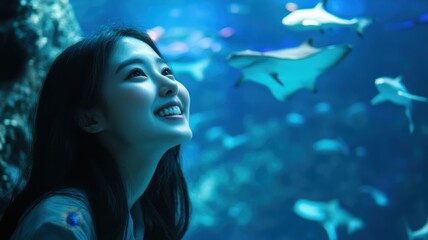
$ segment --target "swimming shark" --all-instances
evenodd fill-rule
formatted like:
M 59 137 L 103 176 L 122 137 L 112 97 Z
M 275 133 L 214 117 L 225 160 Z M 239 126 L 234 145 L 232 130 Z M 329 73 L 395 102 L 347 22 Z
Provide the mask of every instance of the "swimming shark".
M 369 18 L 358 18 L 346 19 L 340 18 L 326 11 L 325 7 L 328 0 L 323 1 L 318 3 L 314 8 L 308 9 L 301 9 L 293 11 L 286 16 L 282 20 L 282 24 L 291 29 L 296 30 L 311 30 L 316 29 L 322 32 L 326 29 L 333 27 L 343 26 L 354 27 L 356 30 L 359 36 L 362 36 L 364 29 L 371 24 L 373 20 Z
M 329 240 L 337 240 L 336 228 L 341 225 L 347 225 L 348 234 L 351 234 L 359 229 L 363 228 L 364 224 L 362 220 L 353 216 L 339 206 L 339 202 L 335 199 L 328 202 L 320 202 L 303 199 L 298 199 L 294 205 L 294 212 L 301 217 L 310 220 L 319 222 L 323 227 L 326 230 Z
M 390 101 L 398 105 L 401 105 L 405 107 L 405 114 L 408 119 L 409 123 L 409 130 L 412 134 L 414 130 L 414 126 L 411 114 L 412 100 L 415 101 L 428 102 L 428 98 L 423 97 L 415 95 L 409 93 L 406 88 L 402 82 L 402 76 L 399 76 L 395 78 L 383 77 L 377 78 L 375 81 L 375 85 L 379 92 L 380 93 L 371 100 L 371 104 L 374 105 L 387 101 Z
M 174 61 L 170 61 L 168 62 L 171 67 L 172 71 L 173 69 L 174 74 L 190 74 L 195 80 L 199 81 L 199 82 L 204 80 L 205 76 L 204 72 L 211 62 L 211 57 L 207 57 L 200 60 L 188 62 Z
M 413 231 L 407 226 L 408 239 L 410 240 L 419 239 L 428 239 L 428 221 L 427 221 L 424 226 L 423 225 L 420 229 Z
M 239 51 L 231 54 L 227 57 L 228 63 L 233 67 L 240 69 L 244 76 L 234 85 L 238 87 L 244 82 L 249 81 L 253 81 L 262 85 L 266 86 L 277 100 L 282 101 L 286 100 L 290 95 L 303 88 L 307 88 L 316 93 L 315 81 L 319 75 L 338 64 L 351 50 L 351 46 L 347 45 L 333 45 L 320 48 L 313 47 L 312 40 L 308 40 L 297 47 L 292 48 L 288 48 L 265 52 L 261 52 L 250 50 Z
M 389 204 L 389 200 L 385 193 L 384 193 L 378 189 L 375 188 L 370 186 L 361 186 L 359 191 L 370 194 L 378 206 L 384 207 L 388 205 Z

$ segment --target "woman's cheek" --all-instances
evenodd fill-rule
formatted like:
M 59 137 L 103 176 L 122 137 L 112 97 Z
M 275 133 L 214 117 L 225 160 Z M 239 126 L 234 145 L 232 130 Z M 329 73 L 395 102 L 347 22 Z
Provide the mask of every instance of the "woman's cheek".
M 118 100 L 121 100 L 127 106 L 140 106 L 149 105 L 153 95 L 153 91 L 142 86 L 129 86 L 131 87 L 126 87 L 122 89 L 118 95 Z
M 144 89 L 138 86 L 134 86 L 121 89 L 114 95 L 114 99 L 112 99 L 114 107 L 114 111 L 116 114 L 119 122 L 122 122 L 122 124 L 127 125 L 131 124 L 135 121 L 140 121 L 144 118 L 150 115 L 152 102 L 153 102 L 152 95 Z

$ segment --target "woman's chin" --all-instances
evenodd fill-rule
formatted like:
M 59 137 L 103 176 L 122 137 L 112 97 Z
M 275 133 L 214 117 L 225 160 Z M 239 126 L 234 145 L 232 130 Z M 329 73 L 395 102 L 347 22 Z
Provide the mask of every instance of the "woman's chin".
M 189 128 L 188 130 L 184 131 L 183 130 L 180 134 L 180 135 L 181 136 L 176 139 L 180 141 L 179 142 L 178 144 L 181 144 L 191 140 L 193 135 L 193 133 L 191 129 Z

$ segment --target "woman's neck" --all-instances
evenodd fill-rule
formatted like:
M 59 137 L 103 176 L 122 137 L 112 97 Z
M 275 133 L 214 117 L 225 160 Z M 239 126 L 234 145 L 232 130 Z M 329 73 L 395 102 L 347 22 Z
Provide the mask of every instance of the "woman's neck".
M 131 150 L 117 155 L 115 158 L 118 164 L 119 168 L 120 175 L 121 175 L 127 197 L 128 209 L 131 209 L 139 198 L 140 198 L 145 191 L 151 180 L 153 176 L 157 166 L 161 158 L 165 151 L 154 151 L 153 149 L 149 149 L 145 152 L 144 149 L 139 148 L 138 151 L 133 151 Z

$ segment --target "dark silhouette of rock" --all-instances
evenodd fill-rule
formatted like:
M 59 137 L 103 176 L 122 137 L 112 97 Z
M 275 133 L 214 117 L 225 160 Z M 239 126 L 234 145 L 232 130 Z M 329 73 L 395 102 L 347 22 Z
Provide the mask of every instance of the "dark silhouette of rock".
M 0 6 L 0 199 L 0 216 L 12 196 L 12 191 L 21 179 L 18 190 L 25 184 L 27 176 L 20 177 L 30 165 L 29 154 L 32 134 L 31 125 L 39 91 L 51 62 L 63 49 L 79 40 L 81 31 L 68 0 L 44 0 L 22 1 L 12 0 L 14 1 L 1 1 Z

